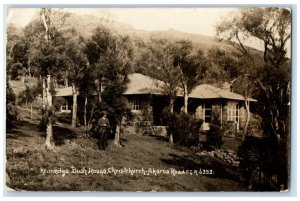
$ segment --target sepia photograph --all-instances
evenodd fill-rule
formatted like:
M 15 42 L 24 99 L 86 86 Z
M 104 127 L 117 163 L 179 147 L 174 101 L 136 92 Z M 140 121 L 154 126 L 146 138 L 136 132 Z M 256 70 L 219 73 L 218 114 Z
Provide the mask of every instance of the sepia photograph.
M 4 24 L 6 83 L 5 186 L 8 191 L 45 192 L 49 191 L 70 192 L 281 192 L 289 192 L 291 188 L 291 119 L 292 23 L 293 8 L 276 6 L 246 7 L 128 7 L 42 7 L 15 7 L 7 6 Z

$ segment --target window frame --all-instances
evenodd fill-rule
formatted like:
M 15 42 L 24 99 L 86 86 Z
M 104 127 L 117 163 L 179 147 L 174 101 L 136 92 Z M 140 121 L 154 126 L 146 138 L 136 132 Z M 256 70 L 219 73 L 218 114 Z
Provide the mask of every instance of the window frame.
M 131 106 L 132 111 L 140 111 L 141 109 L 141 97 L 133 96 L 128 98 L 129 103 Z
M 203 106 L 203 119 L 205 123 L 211 123 L 212 121 L 212 103 L 204 103 Z M 206 118 L 210 118 L 210 121 L 206 121 Z M 209 114 L 206 113 L 209 111 Z M 211 107 L 208 107 L 209 106 Z
M 237 123 L 237 129 L 239 129 L 239 125 L 240 113 L 240 105 L 238 101 L 232 101 L 228 100 L 227 103 L 227 121 L 231 121 Z

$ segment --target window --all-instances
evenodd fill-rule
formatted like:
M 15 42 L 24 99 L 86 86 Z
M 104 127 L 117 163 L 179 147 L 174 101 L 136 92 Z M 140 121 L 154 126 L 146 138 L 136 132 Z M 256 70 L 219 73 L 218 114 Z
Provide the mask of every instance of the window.
M 70 112 L 71 110 L 70 106 L 69 108 L 69 103 L 67 99 L 65 97 L 64 102 L 61 106 L 61 112 Z
M 230 101 L 228 101 L 228 121 L 239 122 L 239 106 L 238 102 Z
M 207 123 L 211 123 L 212 115 L 212 104 L 210 103 L 205 103 L 204 106 L 204 115 L 203 113 L 204 117 L 204 121 Z
M 140 110 L 141 108 L 140 104 L 141 102 L 139 98 L 137 97 L 133 97 L 129 99 L 129 102 L 132 107 L 132 110 Z

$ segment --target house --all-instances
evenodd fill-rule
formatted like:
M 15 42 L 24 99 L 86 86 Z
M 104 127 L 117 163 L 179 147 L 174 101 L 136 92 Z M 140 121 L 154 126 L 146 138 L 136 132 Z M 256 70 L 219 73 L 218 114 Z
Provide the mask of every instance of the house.
M 207 84 L 203 84 L 195 87 L 189 95 L 188 106 L 188 112 L 197 118 L 205 120 L 202 129 L 205 130 L 209 129 L 209 123 L 219 123 L 224 130 L 229 130 L 228 135 L 236 135 L 236 133 L 244 127 L 246 120 L 245 98 L 239 94 L 231 92 L 229 89 L 218 88 Z M 127 98 L 132 107 L 132 111 L 135 116 L 135 119 L 133 123 L 136 127 L 152 129 L 152 131 L 161 128 L 164 124 L 161 119 L 161 115 L 163 111 L 169 104 L 168 97 L 164 94 L 163 87 L 164 83 L 162 81 L 137 73 L 133 73 L 128 76 L 129 80 L 128 88 L 124 94 Z M 72 100 L 72 92 L 71 87 L 57 90 L 56 96 L 61 96 L 65 98 L 65 103 L 61 108 L 61 112 L 70 111 L 70 107 Z M 174 112 L 181 112 L 183 105 L 183 97 L 182 92 L 179 87 L 177 97 L 174 104 Z M 257 101 L 251 98 L 248 100 L 251 102 Z
M 72 87 L 67 87 L 65 88 L 60 88 L 56 89 L 56 94 L 54 96 L 58 97 L 62 97 L 65 99 L 63 99 L 64 101 L 62 105 L 61 104 L 60 112 L 65 113 L 71 113 L 72 106 L 73 100 L 73 98 Z

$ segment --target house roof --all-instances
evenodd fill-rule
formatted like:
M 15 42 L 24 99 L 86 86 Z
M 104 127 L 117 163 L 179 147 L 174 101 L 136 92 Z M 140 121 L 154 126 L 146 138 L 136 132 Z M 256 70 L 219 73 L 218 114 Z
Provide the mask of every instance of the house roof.
M 159 95 L 163 94 L 163 88 L 162 90 L 163 83 L 162 81 L 155 79 L 138 73 L 135 73 L 128 75 L 129 81 L 126 92 L 124 94 L 128 95 L 141 94 L 154 94 Z
M 143 75 L 139 73 L 133 73 L 128 75 L 129 81 L 126 92 L 123 94 L 128 95 L 146 94 L 163 95 L 164 93 L 163 88 L 164 84 L 162 81 Z M 231 92 L 225 89 L 218 88 L 211 85 L 205 84 L 196 86 L 189 95 L 190 98 L 209 99 L 220 99 L 244 100 L 243 96 L 239 94 Z M 72 96 L 72 87 L 68 87 L 66 88 L 56 89 L 56 96 Z M 177 95 L 182 97 L 182 89 L 178 88 L 180 95 Z M 249 101 L 256 101 L 255 99 L 249 98 Z
M 201 84 L 203 85 L 199 85 L 193 89 L 191 93 L 190 92 L 189 97 L 193 98 L 206 99 L 214 99 L 219 98 L 237 100 L 245 100 L 244 96 L 241 95 L 230 91 L 215 87 L 211 85 L 205 84 Z M 249 98 L 249 101 L 256 101 L 255 99 Z
M 55 96 L 72 96 L 73 95 L 72 91 L 72 87 L 67 87 L 65 88 L 60 88 L 56 89 L 56 93 Z
M 137 73 L 133 73 L 128 75 L 129 81 L 126 92 L 124 93 L 125 95 L 144 94 L 154 94 L 159 95 L 163 94 L 163 82 L 159 80 L 150 77 Z M 65 88 L 60 88 L 56 89 L 56 93 L 55 96 L 72 96 L 72 87 L 67 87 Z

